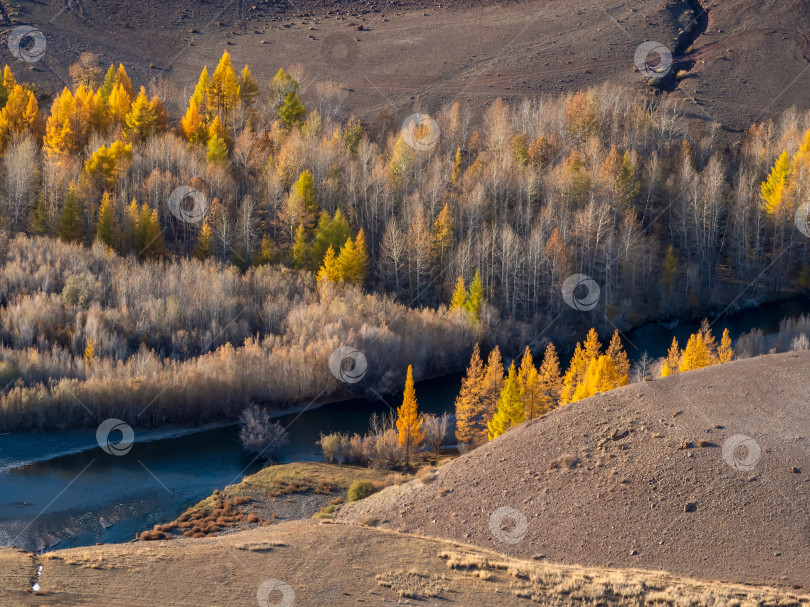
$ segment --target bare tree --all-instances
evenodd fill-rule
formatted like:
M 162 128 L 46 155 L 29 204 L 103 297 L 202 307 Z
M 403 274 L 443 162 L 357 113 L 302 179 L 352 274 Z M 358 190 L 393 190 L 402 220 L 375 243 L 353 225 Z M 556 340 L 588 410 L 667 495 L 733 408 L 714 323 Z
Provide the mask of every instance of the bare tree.
M 440 451 L 446 440 L 450 423 L 451 414 L 446 412 L 439 416 L 426 413 L 423 417 L 423 428 L 425 432 L 425 443 L 430 450 L 436 452 Z
M 241 429 L 240 434 L 240 439 L 245 449 L 256 453 L 259 458 L 270 460 L 276 460 L 281 447 L 289 442 L 287 433 L 278 422 L 272 422 L 267 410 L 260 408 L 254 403 L 244 410 L 240 418 Z
M 25 220 L 27 211 L 31 204 L 32 191 L 37 173 L 37 147 L 31 135 L 26 134 L 14 139 L 3 159 L 6 175 L 6 184 L 8 215 L 15 227 L 19 227 Z

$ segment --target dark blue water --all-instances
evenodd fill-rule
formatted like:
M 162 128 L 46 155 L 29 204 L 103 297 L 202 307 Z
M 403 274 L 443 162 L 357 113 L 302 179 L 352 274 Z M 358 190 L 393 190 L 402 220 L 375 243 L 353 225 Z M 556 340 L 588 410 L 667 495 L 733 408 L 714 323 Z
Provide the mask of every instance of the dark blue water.
M 0 544 L 42 550 L 58 543 L 59 547 L 126 541 L 156 523 L 170 520 L 217 488 L 238 482 L 245 475 L 256 471 L 260 466 L 241 447 L 236 426 L 227 426 L 178 437 L 136 443 L 126 456 L 109 455 L 96 446 L 94 433 L 78 431 L 39 435 L 11 434 L 0 437 Z M 384 413 L 399 404 L 400 395 L 386 403 L 377 398 L 346 401 L 283 416 L 278 421 L 288 429 L 290 441 L 280 452 L 281 461 L 302 461 L 322 459 L 316 443 L 321 432 L 366 433 L 371 413 Z M 770 304 L 719 318 L 712 324 L 717 339 L 727 327 L 733 339 L 756 327 L 768 334 L 776 332 L 782 319 L 810 312 L 807 299 Z M 674 334 L 682 346 L 700 324 L 699 320 L 682 321 L 672 329 L 656 322 L 626 333 L 624 341 L 631 360 L 637 360 L 644 351 L 653 359 L 665 355 Z M 416 391 L 421 410 L 436 413 L 451 410 L 461 382 L 458 375 L 419 383 Z M 8 467 L 37 458 L 45 460 L 14 468 Z M 86 448 L 77 454 L 59 455 Z M 136 429 L 136 438 L 144 434 Z
M 257 471 L 262 465 L 241 448 L 237 426 L 228 426 L 178 437 L 135 443 L 125 456 L 105 454 L 96 444 L 94 432 L 76 432 L 33 435 L 8 435 L 0 437 L 0 461 L 8 464 L 35 450 L 59 452 L 78 449 L 82 444 L 96 447 L 0 472 L 0 544 L 40 550 L 57 544 L 62 547 L 131 540 L 139 532 L 157 523 L 174 519 L 183 511 L 218 488 L 239 482 L 243 476 Z M 366 433 L 371 413 L 385 413 L 398 404 L 398 397 L 390 398 L 387 403 L 376 397 L 330 404 L 279 417 L 278 421 L 287 429 L 290 441 L 280 452 L 281 461 L 309 461 L 323 459 L 316 444 L 321 432 Z M 422 382 L 416 386 L 421 410 L 439 414 L 452 406 L 461 381 L 457 376 Z

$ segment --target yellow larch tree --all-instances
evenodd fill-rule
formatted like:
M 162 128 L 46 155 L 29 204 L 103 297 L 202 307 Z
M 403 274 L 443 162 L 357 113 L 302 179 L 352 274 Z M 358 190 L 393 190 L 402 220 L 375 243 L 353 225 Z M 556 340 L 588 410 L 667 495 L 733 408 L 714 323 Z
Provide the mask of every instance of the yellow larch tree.
M 460 275 L 457 279 L 455 288 L 451 299 L 450 308 L 452 310 L 463 310 L 467 299 L 468 295 L 464 280 Z
M 324 256 L 323 262 L 317 275 L 318 281 L 325 280 L 335 283 L 339 282 L 340 278 L 340 274 L 337 265 L 336 257 L 334 249 L 330 244 Z
M 93 95 L 90 100 L 89 115 L 89 125 L 91 132 L 105 133 L 109 130 L 111 119 L 107 102 L 101 87 Z
M 504 384 L 504 370 L 502 358 L 499 347 L 496 345 L 490 353 L 488 357 L 484 377 L 483 401 L 484 407 L 484 415 L 486 419 L 491 419 L 496 412 L 501 391 Z
M 126 115 L 124 121 L 126 126 L 125 131 L 128 138 L 139 140 L 144 140 L 157 130 L 158 126 L 158 120 L 155 107 L 147 97 L 145 87 L 141 87 L 138 95 L 131 105 L 131 109 Z
M 118 85 L 122 87 L 129 97 L 131 99 L 134 94 L 134 89 L 131 81 L 122 63 L 119 63 L 112 86 Z
M 101 189 L 113 189 L 126 164 L 132 159 L 132 144 L 125 144 L 118 139 L 108 147 L 103 145 L 93 153 L 85 163 L 84 168 L 85 173 L 92 178 L 101 180 Z
M 544 412 L 550 411 L 558 406 L 563 385 L 560 362 L 554 344 L 550 342 L 546 348 L 542 362 L 538 371 L 540 383 L 540 389 L 543 401 L 542 408 Z
M 583 344 L 583 347 L 585 355 L 589 360 L 592 359 L 597 358 L 601 355 L 602 346 L 595 328 L 592 327 L 588 332 L 585 340 Z
M 84 352 L 84 361 L 87 366 L 91 366 L 96 357 L 94 341 L 91 339 L 87 339 L 87 345 Z
M 337 272 L 340 280 L 359 286 L 363 284 L 368 276 L 369 262 L 367 247 L 363 230 L 361 229 L 354 240 L 350 238 L 345 242 L 341 249 L 336 261 Z
M 722 335 L 720 346 L 718 347 L 717 354 L 719 362 L 722 363 L 730 362 L 733 358 L 734 354 L 732 348 L 732 344 L 728 328 L 725 328 Z
M 188 141 L 192 143 L 207 143 L 208 130 L 206 126 L 204 118 L 199 109 L 196 103 L 192 100 L 186 113 L 182 119 L 180 124 L 182 132 Z
M 109 114 L 112 123 L 123 126 L 127 115 L 130 111 L 132 103 L 132 97 L 124 85 L 117 83 L 113 87 L 112 91 L 108 99 Z
M 560 404 L 571 403 L 579 383 L 583 380 L 589 364 L 589 360 L 580 342 L 577 342 L 574 353 L 563 378 L 563 384 L 559 401 Z
M 661 369 L 661 377 L 667 377 L 674 373 L 677 373 L 679 369 L 681 357 L 681 353 L 677 339 L 674 336 L 667 355 L 667 356 Z
M 531 353 L 530 348 L 526 346 L 520 365 L 518 372 L 518 378 L 520 390 L 520 398 L 523 408 L 523 415 L 525 420 L 531 420 L 543 414 L 547 411 L 545 399 L 543 398 L 542 383 Z
M 36 140 L 42 136 L 42 120 L 36 99 L 32 92 L 19 85 L 14 85 L 9 94 L 5 105 L 0 112 L 0 151 L 3 151 L 13 138 L 26 132 L 31 133 Z
M 591 359 L 583 379 L 577 386 L 571 401 L 575 402 L 594 395 L 598 393 L 608 391 L 617 387 L 617 372 L 612 358 L 607 355 L 601 355 L 597 358 Z
M 236 74 L 232 66 L 229 53 L 224 51 L 219 63 L 212 74 L 208 87 L 208 110 L 227 120 L 239 98 L 239 88 Z
M 418 410 L 418 405 L 415 391 L 412 365 L 408 365 L 402 405 L 398 408 L 396 424 L 399 444 L 405 448 L 406 458 L 406 465 L 410 465 L 411 454 L 420 448 L 425 438 L 425 432 L 423 428 L 423 419 L 421 414 Z
M 483 429 L 482 419 L 484 411 L 484 401 L 483 397 L 485 377 L 484 363 L 481 358 L 479 345 L 475 344 L 471 359 L 462 382 L 459 394 L 455 402 L 456 422 L 456 438 L 460 444 L 470 444 L 480 439 Z
M 780 213 L 783 209 L 783 204 L 791 173 L 791 162 L 787 151 L 784 150 L 775 163 L 765 182 L 761 183 L 761 193 L 764 211 L 770 216 L 774 216 Z
M 616 329 L 613 334 L 606 353 L 613 361 L 616 373 L 616 377 L 617 387 L 627 385 L 629 381 L 630 362 L 621 342 L 618 329 Z
M 492 440 L 503 434 L 512 427 L 524 422 L 524 408 L 521 397 L 520 383 L 514 362 L 512 362 L 499 397 L 496 411 L 487 424 L 488 432 L 488 440 Z
M 681 360 L 679 368 L 679 372 L 686 372 L 706 367 L 713 364 L 710 350 L 707 346 L 704 337 L 704 332 L 698 331 L 690 336 L 686 346 L 681 354 Z

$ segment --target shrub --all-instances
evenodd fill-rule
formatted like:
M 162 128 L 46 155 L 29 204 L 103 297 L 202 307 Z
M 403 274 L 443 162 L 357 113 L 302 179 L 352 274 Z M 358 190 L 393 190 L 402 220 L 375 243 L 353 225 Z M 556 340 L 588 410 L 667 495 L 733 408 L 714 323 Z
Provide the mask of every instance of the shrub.
M 397 432 L 392 429 L 388 429 L 382 434 L 367 438 L 371 444 L 369 449 L 370 455 L 370 463 L 373 468 L 382 469 L 392 469 L 401 466 L 405 460 L 405 450 L 399 443 Z
M 345 464 L 363 465 L 367 465 L 369 460 L 368 448 L 371 444 L 358 434 L 356 432 L 351 438 L 347 438 L 343 445 L 343 460 Z
M 240 439 L 244 448 L 255 453 L 265 459 L 276 459 L 280 448 L 289 441 L 286 431 L 276 422 L 272 422 L 268 412 L 254 404 L 252 404 L 243 411 L 240 420 L 242 427 L 240 433 Z
M 346 440 L 346 436 L 339 433 L 332 433 L 325 435 L 321 432 L 320 439 L 317 443 L 321 448 L 327 462 L 334 463 L 338 461 L 339 454 L 341 446 Z
M 85 308 L 93 298 L 94 284 L 85 273 L 72 276 L 67 279 L 61 295 L 62 301 L 65 305 L 78 305 Z
M 381 488 L 377 484 L 367 480 L 355 480 L 350 486 L 348 490 L 347 497 L 350 502 L 361 500 L 377 492 Z
M 803 351 L 810 350 L 810 339 L 803 333 L 795 337 L 794 337 L 791 343 L 791 350 L 796 351 Z

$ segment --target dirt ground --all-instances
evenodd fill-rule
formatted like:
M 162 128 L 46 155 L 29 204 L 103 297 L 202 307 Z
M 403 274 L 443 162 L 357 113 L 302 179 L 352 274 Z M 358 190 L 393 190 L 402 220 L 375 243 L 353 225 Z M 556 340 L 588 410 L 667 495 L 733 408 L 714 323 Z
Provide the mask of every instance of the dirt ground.
M 214 605 L 278 607 L 304 607 L 372 605 L 376 607 L 460 605 L 482 607 L 541 604 L 580 605 L 586 598 L 604 605 L 628 605 L 689 600 L 695 605 L 777 604 L 785 607 L 810 605 L 810 597 L 795 596 L 771 589 L 700 583 L 656 572 L 591 570 L 542 563 L 522 562 L 460 544 L 363 527 L 311 521 L 294 521 L 277 526 L 198 540 L 186 539 L 93 547 L 52 552 L 41 558 L 20 551 L 0 550 L 0 605 L 123 606 Z M 38 578 L 41 594 L 26 592 Z
M 807 385 L 810 351 L 747 359 L 658 380 L 627 386 L 562 408 L 522 426 L 440 468 L 428 484 L 414 482 L 388 488 L 366 500 L 344 506 L 338 519 L 466 542 L 521 558 L 543 557 L 556 562 L 666 570 L 681 575 L 716 580 L 807 587 L 810 576 L 810 404 Z
M 746 128 L 753 120 L 777 116 L 789 106 L 810 107 L 808 32 L 810 9 L 803 0 L 709 1 L 641 0 L 629 4 L 623 1 L 559 0 L 499 3 L 473 0 L 442 2 L 326 2 L 322 0 L 283 3 L 230 1 L 223 4 L 177 0 L 124 4 L 110 0 L 53 0 L 15 5 L 3 0 L 5 11 L 0 17 L 8 24 L 28 23 L 42 30 L 48 42 L 45 58 L 30 66 L 13 58 L 3 44 L 3 58 L 53 92 L 68 80 L 67 68 L 84 49 L 99 53 L 103 63 L 123 61 L 137 82 L 163 74 L 188 94 L 204 64 L 213 67 L 224 48 L 230 52 L 236 65 L 250 64 L 255 76 L 266 83 L 281 66 L 301 65 L 304 100 L 314 104 L 315 82 L 333 82 L 346 87 L 345 111 L 371 121 L 384 109 L 397 120 L 417 108 L 432 111 L 444 102 L 459 100 L 477 111 L 499 97 L 516 100 L 529 96 L 560 93 L 608 83 L 650 92 L 645 79 L 634 67 L 634 51 L 645 41 L 657 41 L 674 51 L 673 70 L 687 73 L 673 94 L 683 98 L 685 111 L 696 118 L 735 130 Z

